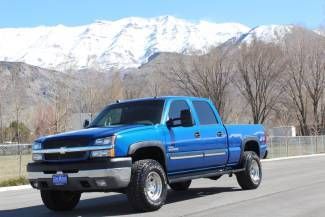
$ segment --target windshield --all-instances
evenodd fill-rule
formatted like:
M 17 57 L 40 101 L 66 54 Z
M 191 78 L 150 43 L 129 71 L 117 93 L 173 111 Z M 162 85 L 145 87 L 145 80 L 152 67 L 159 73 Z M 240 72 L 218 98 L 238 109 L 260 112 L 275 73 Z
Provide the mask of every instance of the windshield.
M 137 124 L 152 125 L 160 123 L 164 104 L 164 100 L 147 100 L 143 101 L 139 101 L 131 102 L 119 103 L 109 106 L 100 113 L 94 120 L 89 127 L 106 127 L 116 125 L 124 125 Z

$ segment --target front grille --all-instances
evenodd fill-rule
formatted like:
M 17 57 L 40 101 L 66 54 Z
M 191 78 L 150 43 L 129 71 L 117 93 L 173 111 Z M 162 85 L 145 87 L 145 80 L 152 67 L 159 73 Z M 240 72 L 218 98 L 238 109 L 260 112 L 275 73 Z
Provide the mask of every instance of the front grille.
M 71 139 L 57 140 L 53 140 L 45 141 L 43 144 L 43 149 L 54 149 L 64 147 L 68 148 L 77 147 L 81 147 L 86 146 L 89 144 L 90 140 L 87 138 L 81 138 L 77 139 Z
M 56 153 L 52 153 L 44 154 L 44 159 L 47 161 L 51 161 L 68 160 L 81 160 L 87 157 L 87 152 L 68 152 L 64 154 Z

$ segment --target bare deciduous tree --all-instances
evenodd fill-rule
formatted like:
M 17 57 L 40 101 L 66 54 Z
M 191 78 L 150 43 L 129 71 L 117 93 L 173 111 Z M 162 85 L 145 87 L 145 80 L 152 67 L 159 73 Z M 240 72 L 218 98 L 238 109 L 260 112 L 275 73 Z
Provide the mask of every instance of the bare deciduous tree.
M 20 143 L 21 141 L 19 128 L 19 124 L 21 121 L 21 113 L 24 108 L 24 101 L 26 97 L 26 91 L 25 93 L 26 87 L 26 82 L 28 81 L 23 80 L 23 75 L 19 73 L 23 73 L 23 69 L 20 69 L 21 65 L 18 66 L 11 71 L 11 78 L 10 83 L 11 81 L 11 91 L 10 91 L 12 95 L 11 97 L 13 101 L 14 109 L 14 114 L 16 123 L 16 130 L 15 134 L 14 139 L 17 143 Z
M 309 96 L 311 101 L 313 112 L 313 125 L 315 130 L 315 134 L 319 134 L 320 129 L 325 126 L 321 124 L 323 115 L 320 107 L 322 101 L 321 101 L 324 96 L 325 82 L 325 55 L 324 50 L 325 52 L 324 40 L 319 39 L 308 43 L 308 50 L 305 51 L 309 53 L 308 54 L 306 60 L 307 70 L 305 80 L 305 85 Z
M 53 126 L 55 123 L 55 115 L 53 107 L 54 106 L 42 104 L 40 105 L 38 105 L 35 111 L 36 111 L 34 119 L 35 121 L 34 125 L 35 131 L 35 133 L 34 133 L 36 137 L 52 134 L 56 133 L 55 132 L 55 127 Z
M 123 86 L 122 81 L 120 77 L 120 72 L 114 72 L 107 74 L 100 72 L 93 71 L 83 77 L 80 81 L 78 85 L 77 95 L 75 100 L 77 101 L 78 107 L 78 112 L 83 113 L 91 113 L 92 116 L 97 113 L 103 107 L 112 102 L 123 98 Z
M 255 40 L 249 45 L 243 45 L 239 50 L 239 55 L 237 61 L 237 72 L 234 76 L 234 82 L 250 106 L 252 118 L 254 123 L 264 123 L 272 110 L 277 103 L 282 90 L 281 79 L 281 75 L 285 69 L 285 63 L 283 60 L 283 54 L 281 49 L 277 46 L 273 44 L 268 44 Z
M 194 96 L 210 98 L 215 104 L 222 116 L 226 119 L 225 108 L 227 91 L 230 81 L 230 75 L 233 69 L 233 66 L 227 57 L 227 53 L 218 48 L 206 55 L 200 56 L 194 56 L 190 57 L 190 60 L 186 60 L 180 59 L 169 66 L 168 70 L 163 72 L 169 81 L 174 83 L 181 90 L 186 94 Z
M 2 72 L 0 71 L 0 90 L 0 142 L 3 143 L 4 141 L 4 107 L 6 106 L 6 102 L 5 98 L 8 90 L 8 83 L 2 74 L 1 74 Z
M 53 101 L 52 106 L 54 117 L 51 131 L 55 133 L 64 132 L 67 128 L 67 122 L 72 110 L 71 105 L 72 101 L 71 96 L 71 91 L 66 84 L 59 82 L 55 84 Z
M 324 96 L 325 80 L 325 66 L 324 45 L 324 41 L 319 37 L 309 33 L 302 29 L 298 28 L 294 32 L 286 41 L 285 49 L 288 62 L 287 80 L 286 91 L 293 106 L 300 129 L 300 132 L 303 136 L 312 133 L 317 135 L 322 127 L 322 119 L 323 115 L 322 110 L 322 104 Z M 311 116 L 309 110 L 310 108 L 312 111 Z

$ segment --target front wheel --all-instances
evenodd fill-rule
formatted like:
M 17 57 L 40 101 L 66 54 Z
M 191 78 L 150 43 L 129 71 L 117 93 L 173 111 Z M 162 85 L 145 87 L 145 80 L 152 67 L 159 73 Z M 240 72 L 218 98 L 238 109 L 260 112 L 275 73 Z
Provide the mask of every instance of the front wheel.
M 140 160 L 133 163 L 132 167 L 132 171 L 131 178 L 127 191 L 128 200 L 135 209 L 141 211 L 151 211 L 159 209 L 165 202 L 167 194 L 167 179 L 164 170 L 160 164 L 156 161 L 151 159 L 147 159 L 145 160 Z
M 262 170 L 260 160 L 256 153 L 251 151 L 246 151 L 248 152 L 244 152 L 242 159 L 242 163 L 245 168 L 245 170 L 236 174 L 236 176 L 238 183 L 241 187 L 243 190 L 255 189 L 260 185 L 262 178 Z
M 43 202 L 46 207 L 54 211 L 66 211 L 71 210 L 76 207 L 76 206 L 80 200 L 81 194 L 82 193 L 76 192 L 63 191 L 47 190 L 41 190 L 41 197 Z

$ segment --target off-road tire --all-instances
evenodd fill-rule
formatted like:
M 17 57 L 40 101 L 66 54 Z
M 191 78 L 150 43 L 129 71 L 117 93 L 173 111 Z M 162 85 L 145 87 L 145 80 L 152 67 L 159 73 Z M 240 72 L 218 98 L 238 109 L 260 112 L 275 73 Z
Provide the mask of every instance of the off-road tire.
M 165 172 L 162 166 L 157 161 L 150 159 L 135 161 L 132 166 L 131 179 L 129 185 L 127 189 L 127 196 L 129 201 L 133 208 L 139 211 L 153 211 L 159 209 L 165 202 L 167 194 L 167 180 Z M 148 175 L 153 173 L 158 174 L 157 178 L 161 180 L 161 192 L 159 196 L 156 200 L 152 200 L 149 196 L 146 189 L 146 184 L 148 177 Z
M 51 190 L 41 190 L 41 197 L 44 204 L 48 209 L 55 211 L 66 211 L 74 209 L 77 205 L 80 200 L 81 194 L 80 192 L 59 191 Z
M 255 189 L 260 185 L 262 178 L 262 169 L 261 165 L 260 160 L 256 153 L 251 151 L 248 151 L 244 152 L 241 160 L 241 164 L 245 169 L 245 170 L 236 174 L 236 176 L 238 183 L 241 187 L 242 189 L 246 190 Z M 255 177 L 259 177 L 259 179 L 253 179 L 251 174 L 252 170 L 252 165 L 255 165 L 256 171 L 258 171 L 258 175 Z M 252 172 L 256 175 L 257 173 Z

